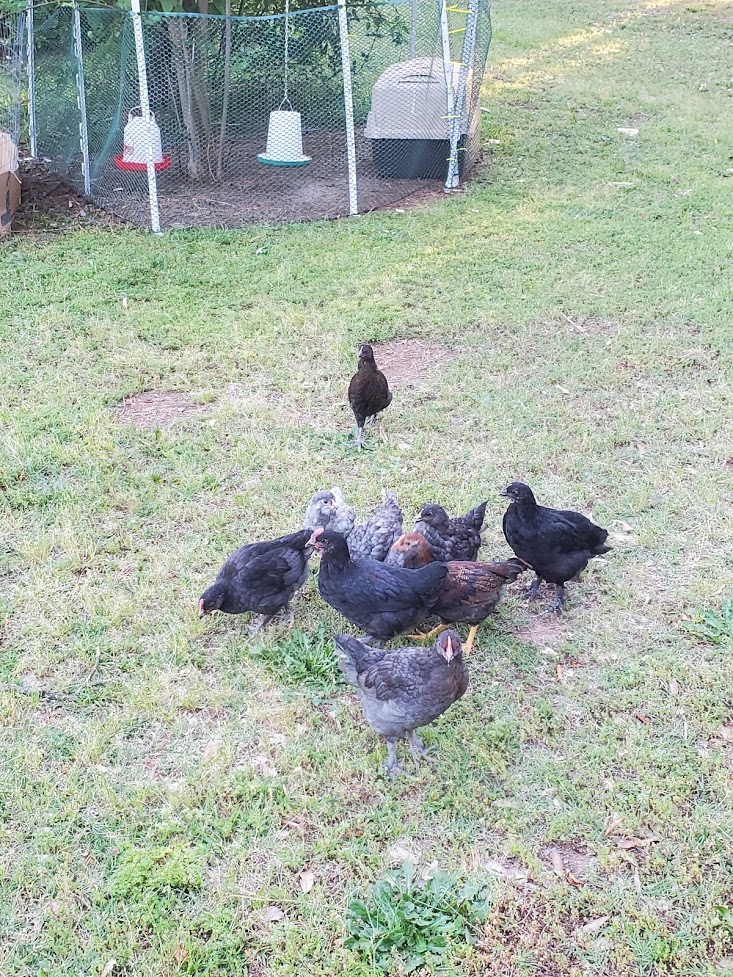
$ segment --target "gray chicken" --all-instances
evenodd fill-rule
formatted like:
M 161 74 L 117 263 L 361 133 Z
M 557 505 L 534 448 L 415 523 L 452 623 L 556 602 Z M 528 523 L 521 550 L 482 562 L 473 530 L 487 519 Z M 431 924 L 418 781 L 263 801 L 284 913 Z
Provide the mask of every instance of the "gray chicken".
M 451 561 L 475 561 L 481 545 L 481 534 L 487 502 L 485 501 L 464 515 L 451 518 L 442 506 L 433 503 L 422 506 L 414 527 L 414 532 L 421 534 L 429 544 L 434 560 L 446 562 Z
M 313 530 L 319 528 L 332 530 L 344 536 L 348 536 L 354 528 L 355 520 L 354 508 L 347 504 L 339 487 L 335 486 L 328 490 L 319 491 L 314 494 L 309 502 L 303 524 L 304 528 Z
M 352 561 L 370 558 L 380 561 L 384 561 L 392 545 L 403 532 L 403 513 L 393 492 L 383 492 L 384 502 L 369 519 L 355 527 L 347 536 L 347 544 Z
M 376 649 L 349 635 L 333 636 L 339 652 L 339 665 L 348 683 L 356 687 L 365 718 L 375 731 L 386 739 L 388 748 L 387 770 L 392 778 L 403 771 L 397 760 L 396 743 L 406 737 L 417 763 L 425 754 L 424 744 L 415 730 L 434 721 L 465 693 L 468 685 L 468 673 L 463 658 L 460 638 L 456 631 L 449 630 L 442 633 L 430 649 L 420 648 Z

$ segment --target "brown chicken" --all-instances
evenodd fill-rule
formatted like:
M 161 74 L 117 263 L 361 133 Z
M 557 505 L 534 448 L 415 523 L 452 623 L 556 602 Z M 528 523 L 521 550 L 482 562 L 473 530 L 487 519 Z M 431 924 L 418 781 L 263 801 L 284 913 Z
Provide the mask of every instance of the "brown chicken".
M 528 568 L 524 561 L 513 558 L 509 560 L 493 563 L 458 561 L 450 561 L 445 564 L 447 572 L 440 598 L 433 606 L 432 612 L 442 619 L 443 626 L 429 633 L 429 638 L 449 624 L 462 623 L 472 625 L 464 649 L 464 654 L 468 655 L 472 648 L 479 625 L 495 610 L 501 598 L 505 585 L 516 580 L 521 573 Z M 432 556 L 430 546 L 420 533 L 406 533 L 395 541 L 385 562 L 389 565 L 415 569 L 431 562 Z
M 377 367 L 371 345 L 362 343 L 359 348 L 358 369 L 351 379 L 348 390 L 348 399 L 357 424 L 357 435 L 355 443 L 360 450 L 363 446 L 364 436 L 364 426 L 367 419 L 374 418 L 393 401 L 386 377 Z

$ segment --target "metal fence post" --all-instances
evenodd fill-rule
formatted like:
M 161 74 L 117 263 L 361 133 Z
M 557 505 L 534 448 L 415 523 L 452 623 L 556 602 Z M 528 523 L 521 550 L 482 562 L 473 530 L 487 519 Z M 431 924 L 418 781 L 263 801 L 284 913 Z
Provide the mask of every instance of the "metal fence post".
M 411 24 L 409 48 L 410 54 L 410 58 L 413 59 L 416 57 L 416 39 L 417 27 L 418 5 L 418 0 L 411 0 Z
M 468 139 L 468 129 L 470 125 L 466 110 L 466 94 L 468 74 L 473 63 L 479 12 L 479 0 L 469 0 L 459 74 L 458 90 L 456 97 L 451 128 L 449 166 L 445 186 L 445 191 L 451 191 L 458 187 L 460 175 L 458 152 L 458 145 L 462 133 L 464 118 L 466 119 L 466 139 Z
M 131 0 L 131 5 L 139 83 L 139 89 L 141 114 L 147 125 L 147 132 L 148 136 L 146 150 L 147 177 L 148 183 L 151 229 L 154 234 L 161 234 L 155 163 L 153 156 L 152 133 L 152 120 L 149 104 L 149 97 L 142 25 L 140 14 L 140 0 Z
M 87 118 L 81 29 L 79 8 L 74 0 L 73 5 L 73 33 L 74 49 L 77 62 L 77 95 L 79 111 L 79 117 L 80 145 L 82 157 L 82 171 L 84 182 L 84 193 L 86 197 L 90 197 L 90 169 Z
M 35 88 L 35 62 L 34 39 L 34 0 L 27 0 L 26 17 L 26 61 L 29 133 L 29 142 L 30 154 L 32 158 L 37 159 L 36 97 Z
M 349 206 L 349 216 L 358 215 L 357 177 L 352 84 L 350 47 L 349 42 L 346 0 L 338 0 L 338 11 L 344 96 L 345 117 L 347 141 Z

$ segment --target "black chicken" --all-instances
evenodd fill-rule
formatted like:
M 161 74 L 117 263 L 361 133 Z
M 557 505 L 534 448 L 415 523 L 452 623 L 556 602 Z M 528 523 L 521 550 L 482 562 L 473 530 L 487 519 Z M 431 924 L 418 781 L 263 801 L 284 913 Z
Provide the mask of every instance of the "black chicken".
M 351 379 L 348 390 L 348 400 L 355 417 L 357 426 L 357 436 L 355 442 L 359 449 L 363 448 L 364 426 L 367 419 L 374 417 L 389 406 L 392 401 L 392 396 L 385 376 L 377 367 L 371 345 L 362 343 L 359 348 L 358 369 Z
M 536 596 L 542 580 L 555 584 L 556 599 L 550 607 L 559 613 L 565 605 L 564 583 L 578 577 L 590 559 L 610 551 L 611 547 L 604 545 L 609 533 L 581 514 L 571 510 L 558 510 L 538 505 L 529 486 L 520 482 L 513 482 L 500 494 L 511 500 L 503 519 L 503 529 L 506 540 L 516 555 L 535 571 L 536 576 L 526 593 L 531 600 Z
M 481 534 L 487 502 L 483 502 L 462 516 L 450 518 L 442 506 L 435 504 L 429 504 L 422 506 L 413 530 L 425 537 L 431 549 L 433 559 L 445 562 L 452 560 L 463 560 L 472 561 L 476 559 L 481 545 Z
M 309 541 L 322 556 L 318 576 L 319 592 L 325 601 L 352 623 L 367 633 L 365 640 L 383 642 L 408 629 L 416 627 L 428 617 L 434 604 L 440 596 L 447 570 L 443 564 L 434 563 L 419 570 L 408 570 L 387 566 L 383 563 L 370 559 L 355 561 L 351 559 L 344 536 L 331 531 L 315 530 Z
M 238 614 L 250 611 L 260 615 L 260 619 L 250 630 L 253 635 L 267 624 L 276 613 L 287 608 L 293 595 L 304 583 L 308 574 L 307 565 L 314 548 L 310 545 L 311 529 L 305 529 L 276 539 L 243 546 L 228 557 L 214 583 L 204 592 L 199 601 L 199 616 L 218 611 L 229 614 Z M 290 610 L 290 624 L 293 620 L 293 614 Z
M 466 656 L 470 653 L 480 624 L 495 611 L 506 585 L 515 581 L 528 567 L 521 559 L 513 559 L 491 563 L 462 561 L 450 561 L 446 563 L 447 573 L 440 598 L 433 607 L 433 613 L 441 619 L 444 625 L 462 623 L 471 625 L 469 635 L 463 649 Z M 385 562 L 389 565 L 415 568 L 427 565 L 431 560 L 431 552 L 426 540 L 419 533 L 408 533 L 400 537 L 393 545 Z M 426 637 L 431 637 L 443 628 L 439 628 Z
M 356 687 L 365 718 L 375 731 L 386 739 L 388 747 L 387 770 L 392 778 L 403 771 L 397 760 L 396 743 L 406 736 L 417 763 L 425 754 L 424 744 L 415 730 L 434 721 L 465 693 L 468 685 L 468 673 L 462 655 L 460 638 L 454 630 L 442 633 L 431 648 L 404 648 L 383 650 L 370 647 L 355 637 L 337 635 L 334 639 L 340 652 L 339 665 L 348 683 Z
M 401 535 L 403 527 L 403 513 L 393 492 L 385 492 L 383 505 L 366 521 L 356 526 L 348 535 L 347 542 L 350 556 L 354 561 L 368 558 L 383 561 L 395 540 Z

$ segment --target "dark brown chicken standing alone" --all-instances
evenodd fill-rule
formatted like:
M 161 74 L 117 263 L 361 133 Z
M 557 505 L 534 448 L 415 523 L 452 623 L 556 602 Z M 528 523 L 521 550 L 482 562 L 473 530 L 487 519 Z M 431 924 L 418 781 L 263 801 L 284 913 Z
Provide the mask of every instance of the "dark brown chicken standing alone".
M 357 372 L 352 376 L 348 390 L 348 400 L 355 417 L 357 428 L 356 446 L 361 450 L 363 446 L 365 420 L 376 418 L 378 414 L 389 406 L 392 401 L 392 397 L 386 377 L 377 367 L 372 346 L 363 342 L 359 348 L 358 365 Z

